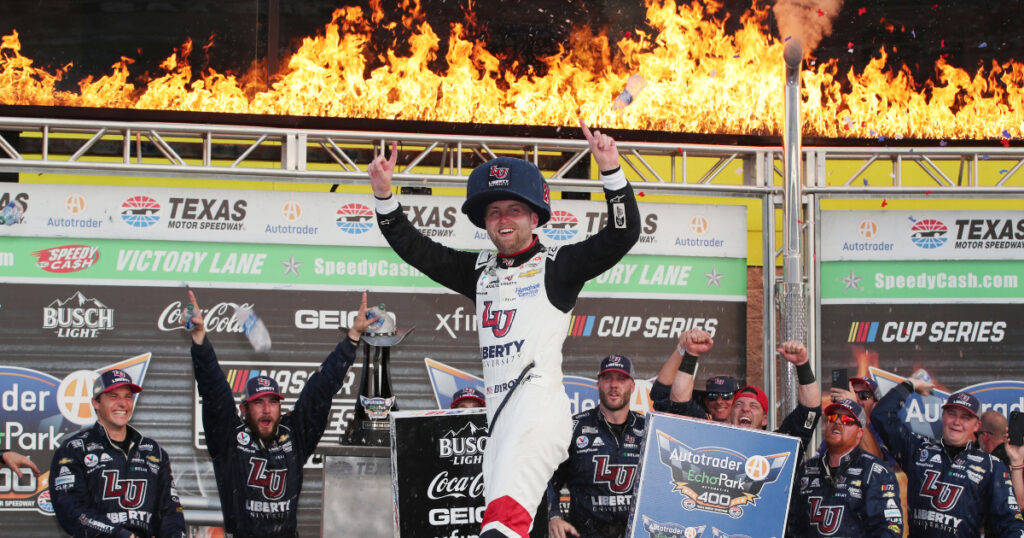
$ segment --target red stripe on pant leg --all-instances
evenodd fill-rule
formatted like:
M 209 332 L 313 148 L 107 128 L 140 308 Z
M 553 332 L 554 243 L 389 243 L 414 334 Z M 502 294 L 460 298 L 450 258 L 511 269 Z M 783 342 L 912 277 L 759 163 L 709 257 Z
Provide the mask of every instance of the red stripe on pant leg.
M 528 537 L 532 518 L 529 512 L 513 499 L 509 496 L 503 496 L 494 500 L 487 505 L 483 518 L 482 527 L 493 521 L 500 522 L 517 534 L 524 538 Z

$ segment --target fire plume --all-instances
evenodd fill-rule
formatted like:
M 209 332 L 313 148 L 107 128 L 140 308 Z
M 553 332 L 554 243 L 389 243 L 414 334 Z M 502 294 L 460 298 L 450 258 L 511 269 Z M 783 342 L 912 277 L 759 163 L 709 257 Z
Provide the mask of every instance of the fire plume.
M 4 36 L 0 48 L 0 104 L 93 107 L 548 126 L 573 126 L 578 115 L 592 125 L 608 128 L 725 134 L 778 135 L 782 128 L 783 41 L 769 34 L 769 9 L 756 6 L 742 15 L 740 29 L 728 34 L 719 2 L 678 4 L 673 0 L 648 0 L 646 15 L 650 33 L 637 29 L 616 43 L 587 29 L 578 29 L 556 54 L 540 59 L 543 70 L 514 65 L 509 70 L 473 29 L 476 25 L 470 1 L 464 22 L 450 25 L 443 62 L 438 56 L 442 39 L 426 21 L 417 0 L 406 0 L 400 22 L 386 22 L 379 0 L 371 2 L 369 12 L 357 7 L 340 7 L 320 34 L 306 38 L 269 85 L 255 70 L 242 76 L 193 67 L 190 62 L 193 46 L 190 40 L 161 64 L 163 72 L 136 86 L 130 70 L 132 59 L 123 57 L 106 76 L 81 79 L 78 92 L 56 90 L 73 65 L 46 71 L 22 54 L 17 32 Z M 948 139 L 997 139 L 1024 134 L 1024 64 L 1013 61 L 981 67 L 973 74 L 938 59 L 933 80 L 916 82 L 906 66 L 890 66 L 885 49 L 861 71 L 840 75 L 836 59 L 804 63 L 804 134 L 832 138 L 902 137 Z M 629 106 L 611 106 L 631 75 L 640 75 L 647 84 Z M 402 42 L 375 56 L 372 39 L 380 24 L 403 35 Z

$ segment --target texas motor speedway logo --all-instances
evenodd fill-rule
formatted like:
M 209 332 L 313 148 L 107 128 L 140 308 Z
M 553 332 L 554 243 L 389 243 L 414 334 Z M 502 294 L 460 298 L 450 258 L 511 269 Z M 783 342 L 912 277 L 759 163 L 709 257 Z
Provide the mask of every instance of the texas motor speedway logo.
M 690 447 L 658 429 L 657 438 L 660 461 L 670 469 L 672 475 L 673 491 L 679 492 L 683 497 L 681 504 L 688 511 L 696 510 L 727 514 L 736 520 L 743 515 L 743 505 L 755 506 L 761 490 L 764 486 L 777 480 L 789 457 L 789 452 L 764 456 L 758 455 L 746 456 L 732 449 L 721 447 Z

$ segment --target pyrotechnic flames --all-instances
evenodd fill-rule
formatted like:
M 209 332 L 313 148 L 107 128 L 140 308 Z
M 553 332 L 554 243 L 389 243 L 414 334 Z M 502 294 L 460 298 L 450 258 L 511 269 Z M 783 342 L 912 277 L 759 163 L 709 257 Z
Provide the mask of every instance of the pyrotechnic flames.
M 672 0 L 648 0 L 647 20 L 654 33 L 635 31 L 612 46 L 606 36 L 593 36 L 581 29 L 559 53 L 543 59 L 547 72 L 516 74 L 499 69 L 500 59 L 458 23 L 451 26 L 444 73 L 433 72 L 427 67 L 438 53 L 440 39 L 413 2 L 402 21 L 408 32 L 408 53 L 399 54 L 394 48 L 381 57 L 382 66 L 368 70 L 367 58 L 372 30 L 383 16 L 378 2 L 368 14 L 356 7 L 339 8 L 321 35 L 306 38 L 268 89 L 256 76 L 239 77 L 210 70 L 195 74 L 189 62 L 192 45 L 190 41 L 163 63 L 164 74 L 140 87 L 131 84 L 130 59 L 122 58 L 105 77 L 80 80 L 78 92 L 55 91 L 56 84 L 68 71 L 69 65 L 53 71 L 32 67 L 32 60 L 21 55 L 17 32 L 4 36 L 0 51 L 0 103 L 99 107 L 550 126 L 572 126 L 578 114 L 592 125 L 611 128 L 699 133 L 778 135 L 782 127 L 783 41 L 768 34 L 768 9 L 755 7 L 741 18 L 742 29 L 728 35 L 714 2 L 678 5 Z M 888 66 L 884 48 L 880 57 L 860 72 L 849 72 L 843 85 L 835 59 L 804 70 L 804 134 L 827 137 L 889 137 L 991 139 L 1024 133 L 1024 64 L 1013 62 L 981 68 L 974 75 L 938 60 L 935 80 L 918 84 L 905 67 Z M 615 111 L 611 105 L 633 73 L 641 75 L 648 83 L 631 105 Z

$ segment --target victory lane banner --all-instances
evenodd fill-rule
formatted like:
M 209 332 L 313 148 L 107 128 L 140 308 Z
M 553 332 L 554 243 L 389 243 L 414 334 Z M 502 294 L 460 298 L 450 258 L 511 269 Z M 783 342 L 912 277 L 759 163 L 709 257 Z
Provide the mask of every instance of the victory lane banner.
M 627 536 L 633 538 L 692 537 L 782 537 L 784 532 L 800 440 L 790 436 L 736 427 L 655 412 L 650 412 L 648 421 L 634 503 Z
M 391 414 L 391 443 L 392 473 L 398 536 L 405 538 L 433 538 L 437 536 L 474 536 L 478 534 L 485 507 L 482 462 L 488 436 L 485 409 L 456 409 L 428 411 L 399 411 Z

